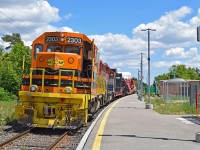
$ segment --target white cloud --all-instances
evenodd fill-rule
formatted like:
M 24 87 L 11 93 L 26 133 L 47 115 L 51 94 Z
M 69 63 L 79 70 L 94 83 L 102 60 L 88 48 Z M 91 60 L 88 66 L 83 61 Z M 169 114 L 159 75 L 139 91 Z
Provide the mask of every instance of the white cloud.
M 156 29 L 156 32 L 151 32 L 151 40 L 154 41 L 158 41 L 160 42 L 156 44 L 154 48 L 161 48 L 160 46 L 162 46 L 162 48 L 171 47 L 184 46 L 189 46 L 196 42 L 196 27 L 194 27 L 194 23 L 190 23 L 192 22 L 196 22 L 191 20 L 198 20 L 199 22 L 199 16 L 196 16 L 196 19 L 185 21 L 182 20 L 193 11 L 192 10 L 192 9 L 186 6 L 184 6 L 177 10 L 171 11 L 162 16 L 157 20 L 147 24 L 142 24 L 137 27 L 133 29 L 133 34 L 138 37 L 139 35 L 142 39 L 146 39 L 146 38 L 147 33 L 143 32 L 141 32 L 141 29 L 151 28 Z
M 197 56 L 196 55 L 198 52 L 196 47 L 193 47 L 189 49 L 190 50 L 185 52 L 185 49 L 180 47 L 175 47 L 177 48 L 172 48 L 168 50 L 166 50 L 164 56 L 167 57 L 183 58 L 188 58 L 193 56 Z
M 93 35 L 89 36 L 90 39 L 94 39 L 95 43 L 99 49 L 99 50 L 101 54 L 101 58 L 106 62 L 112 62 L 115 64 L 112 66 L 120 66 L 120 64 L 124 64 L 123 62 L 121 63 L 115 63 L 116 61 L 118 62 L 126 60 L 137 59 L 139 59 L 138 54 L 142 52 L 145 53 L 146 53 L 146 47 L 145 47 L 147 43 L 139 38 L 130 38 L 126 35 L 122 34 L 117 34 L 107 33 L 109 34 L 101 35 Z
M 71 15 L 73 14 L 69 13 L 63 17 L 67 20 L 71 18 L 73 16 Z
M 73 32 L 72 28 L 66 27 L 56 27 L 49 24 L 52 22 L 57 22 L 61 20 L 61 18 L 59 15 L 59 9 L 51 6 L 48 2 L 47 0 L 34 0 L 30 1 L 24 0 L 17 1 L 19 0 L 3 0 L 3 2 L 1 2 L 0 9 L 0 33 L 4 34 L 19 33 L 20 33 L 24 42 L 30 46 L 31 41 L 33 40 L 45 31 L 45 32 L 52 31 L 66 31 Z
M 34 23 L 34 25 L 48 24 L 50 22 L 54 21 L 58 21 L 61 19 L 59 15 L 59 9 L 54 7 L 51 7 L 49 3 L 47 1 L 43 0 L 36 0 L 25 2 L 27 0 L 21 0 L 25 3 L 23 4 L 22 2 L 20 5 L 16 2 L 6 6 L 7 7 L 3 6 L 5 7 L 0 6 L 0 23 L 3 24 L 7 23 L 11 27 L 15 24 L 23 25 L 23 27 L 32 27 Z M 25 21 L 25 25 L 24 23 Z
M 200 56 L 198 53 L 197 55 L 192 58 L 192 59 L 187 62 L 187 66 L 191 67 L 195 67 L 200 68 Z
M 152 63 L 152 66 L 156 68 L 168 68 L 172 66 L 173 65 L 177 65 L 184 64 L 180 61 L 173 61 L 167 62 L 163 61 L 160 61 Z
M 124 68 L 125 65 L 127 67 L 125 68 L 135 69 L 139 68 L 140 63 L 139 65 L 138 60 L 129 60 L 131 59 L 128 60 L 124 59 L 123 61 L 123 58 L 120 62 L 120 60 L 116 61 L 113 63 L 112 64 L 111 66 L 110 64 L 111 68 L 122 68 L 120 69 Z
M 108 50 L 116 51 L 120 50 L 123 54 L 123 51 L 136 51 L 136 49 L 140 49 L 140 51 L 143 47 L 144 46 L 142 45 L 147 43 L 140 39 L 132 39 L 127 36 L 128 35 L 120 34 L 116 34 L 108 33 L 104 35 L 93 35 L 89 36 L 90 38 L 95 40 L 96 46 L 97 44 L 100 49 L 102 48 Z
M 191 19 L 190 19 L 189 23 L 194 27 L 196 27 L 200 25 L 200 7 L 198 10 L 198 15 L 194 17 Z

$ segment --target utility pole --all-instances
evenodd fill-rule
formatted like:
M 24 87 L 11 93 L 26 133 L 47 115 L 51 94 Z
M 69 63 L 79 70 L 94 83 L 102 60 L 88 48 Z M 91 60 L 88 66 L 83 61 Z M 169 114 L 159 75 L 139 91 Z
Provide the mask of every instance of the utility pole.
M 143 53 L 140 53 L 141 57 L 140 70 L 140 90 L 139 99 L 142 100 L 143 94 Z
M 148 31 L 148 106 L 145 108 L 150 109 L 151 105 L 150 107 L 150 31 L 157 31 L 154 29 L 146 28 L 148 29 L 143 29 L 140 31 Z
M 140 70 L 138 69 L 137 68 L 138 72 L 138 91 L 140 86 L 139 80 L 140 74 Z

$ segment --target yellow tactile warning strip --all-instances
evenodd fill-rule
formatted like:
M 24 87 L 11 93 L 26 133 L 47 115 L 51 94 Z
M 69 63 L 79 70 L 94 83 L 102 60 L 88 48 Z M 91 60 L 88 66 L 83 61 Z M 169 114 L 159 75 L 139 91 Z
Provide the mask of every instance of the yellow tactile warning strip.
M 93 143 L 92 150 L 100 150 L 102 137 L 101 135 L 103 135 L 104 130 L 107 119 L 108 116 L 113 107 L 116 107 L 114 106 L 122 100 L 124 99 L 122 98 L 113 103 L 110 107 L 106 112 L 102 120 L 99 128 L 94 141 Z

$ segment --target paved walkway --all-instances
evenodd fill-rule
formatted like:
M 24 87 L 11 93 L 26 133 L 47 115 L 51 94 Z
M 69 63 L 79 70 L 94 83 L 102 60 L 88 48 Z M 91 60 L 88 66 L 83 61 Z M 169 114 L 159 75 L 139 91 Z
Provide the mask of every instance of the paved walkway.
M 200 150 L 200 143 L 195 143 L 195 133 L 200 131 L 200 125 L 187 120 L 187 116 L 173 115 L 163 115 L 159 114 L 152 110 L 145 109 L 145 103 L 137 100 L 137 95 L 129 95 L 131 96 L 124 97 L 116 101 L 114 105 L 108 107 L 107 109 L 98 121 L 91 133 L 85 145 L 84 150 L 99 150 L 97 149 L 106 150 Z

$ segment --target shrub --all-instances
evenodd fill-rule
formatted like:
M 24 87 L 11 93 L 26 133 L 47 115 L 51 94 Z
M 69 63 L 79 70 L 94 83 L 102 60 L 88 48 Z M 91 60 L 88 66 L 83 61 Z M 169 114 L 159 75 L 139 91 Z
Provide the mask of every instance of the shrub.
M 0 87 L 0 101 L 6 101 L 13 100 L 17 100 L 17 96 L 9 93 L 8 91 L 4 90 L 5 89 Z

